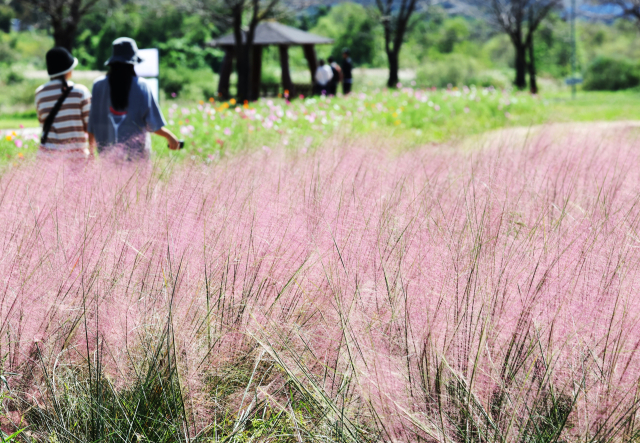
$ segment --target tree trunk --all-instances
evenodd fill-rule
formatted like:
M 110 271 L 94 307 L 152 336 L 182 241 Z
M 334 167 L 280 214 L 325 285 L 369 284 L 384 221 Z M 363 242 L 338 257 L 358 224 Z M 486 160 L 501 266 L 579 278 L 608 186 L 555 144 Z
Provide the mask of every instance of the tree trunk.
M 237 88 L 237 96 L 239 101 L 242 102 L 250 99 L 250 87 L 251 75 L 250 50 L 247 45 L 241 45 L 240 50 L 237 56 L 237 75 L 238 79 Z
M 63 47 L 72 52 L 74 46 L 77 27 L 77 24 L 73 23 L 69 23 L 65 25 L 64 21 L 52 21 L 53 32 L 54 42 L 55 46 L 59 47 Z
M 67 12 L 61 7 L 53 9 L 47 8 L 50 18 L 53 31 L 54 42 L 55 46 L 63 47 L 72 52 L 75 44 L 75 39 L 78 27 L 83 15 L 88 11 L 81 7 L 83 0 L 72 0 L 67 3 L 69 7 Z
M 263 47 L 261 46 L 254 45 L 252 51 L 251 78 L 251 87 L 250 96 L 252 101 L 256 101 L 260 98 L 261 90 L 261 81 L 262 63 L 262 59 Z
M 521 43 L 514 44 L 516 54 L 515 57 L 515 63 L 516 75 L 515 79 L 514 84 L 518 89 L 525 89 L 527 85 L 526 79 L 527 63 L 526 58 L 527 46 Z
M 303 45 L 303 49 L 305 58 L 306 58 L 311 75 L 311 84 L 314 85 L 315 83 L 315 76 L 318 65 L 318 63 L 314 45 Z
M 290 67 L 288 51 L 288 45 L 279 45 L 279 51 L 280 59 L 282 75 L 282 81 L 283 93 L 286 99 L 294 96 L 295 91 L 293 85 L 290 72 Z
M 389 78 L 387 84 L 388 88 L 396 88 L 399 82 L 399 55 L 396 49 L 387 51 L 387 54 L 389 66 Z
M 218 89 L 218 95 L 220 98 L 227 99 L 230 97 L 230 77 L 233 71 L 233 60 L 235 51 L 233 47 L 228 47 L 225 52 L 225 56 L 221 68 Z
M 233 10 L 233 29 L 235 44 L 236 65 L 237 77 L 237 90 L 236 94 L 239 101 L 250 100 L 251 78 L 251 39 L 250 32 L 243 32 L 242 19 L 243 9 L 239 7 Z
M 528 45 L 529 55 L 529 65 L 528 63 L 529 70 L 530 86 L 530 90 L 531 94 L 537 94 L 538 92 L 536 73 L 535 57 L 534 48 L 533 38 L 531 38 Z

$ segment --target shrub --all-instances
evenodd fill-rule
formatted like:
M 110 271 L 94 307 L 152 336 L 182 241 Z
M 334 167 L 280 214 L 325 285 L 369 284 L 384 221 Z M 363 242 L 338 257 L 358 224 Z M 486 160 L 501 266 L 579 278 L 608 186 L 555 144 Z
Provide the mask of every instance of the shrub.
M 10 6 L 4 5 L 0 5 L 0 31 L 7 33 L 11 31 L 11 22 L 15 15 L 13 10 Z
M 16 61 L 16 57 L 15 51 L 12 50 L 8 42 L 0 41 L 0 64 L 10 64 Z
M 5 75 L 3 79 L 6 84 L 11 85 L 22 83 L 25 79 L 23 73 L 15 69 L 10 69 Z
M 416 82 L 422 86 L 427 86 L 446 87 L 450 84 L 454 86 L 459 86 L 465 84 L 470 84 L 472 79 L 476 78 L 479 74 L 480 69 L 477 61 L 468 57 L 458 54 L 452 54 L 441 60 L 430 62 L 418 69 Z
M 496 70 L 483 70 L 472 77 L 468 80 L 468 84 L 473 85 L 480 87 L 490 87 L 492 86 L 499 89 L 504 89 L 510 86 L 511 81 L 503 72 Z
M 602 56 L 597 58 L 589 65 L 585 74 L 584 90 L 606 90 L 613 91 L 627 89 L 640 85 L 640 68 L 637 63 L 625 58 L 617 58 Z
M 430 87 L 434 86 L 439 87 L 471 85 L 475 85 L 481 87 L 488 87 L 492 86 L 496 88 L 503 89 L 509 86 L 510 80 L 501 71 L 495 70 L 484 70 L 478 61 L 472 58 L 459 54 L 452 54 L 443 59 L 428 63 L 422 66 L 417 73 L 416 81 L 420 86 Z
M 203 69 L 208 67 L 219 69 L 225 53 L 219 49 L 213 48 L 202 48 L 197 45 L 191 44 L 185 39 L 172 39 L 165 43 L 158 44 L 161 58 L 166 65 L 173 68 Z
M 160 87 L 167 95 L 176 94 L 182 98 L 198 100 L 214 97 L 217 85 L 217 76 L 209 69 L 192 70 L 186 69 L 176 69 L 163 66 L 160 71 Z

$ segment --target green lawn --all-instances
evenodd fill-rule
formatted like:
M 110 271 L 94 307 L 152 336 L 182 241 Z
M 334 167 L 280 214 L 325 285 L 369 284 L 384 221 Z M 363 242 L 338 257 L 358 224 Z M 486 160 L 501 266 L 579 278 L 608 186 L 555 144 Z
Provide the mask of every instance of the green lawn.
M 19 129 L 21 126 L 25 128 L 34 128 L 39 126 L 39 122 L 35 119 L 32 118 L 28 119 L 20 119 L 4 118 L 0 118 L 0 130 Z
M 634 91 L 621 91 L 617 92 L 579 92 L 575 100 L 567 97 L 552 96 L 548 98 L 549 103 L 548 110 L 548 120 L 555 122 L 590 121 L 640 120 L 640 92 Z

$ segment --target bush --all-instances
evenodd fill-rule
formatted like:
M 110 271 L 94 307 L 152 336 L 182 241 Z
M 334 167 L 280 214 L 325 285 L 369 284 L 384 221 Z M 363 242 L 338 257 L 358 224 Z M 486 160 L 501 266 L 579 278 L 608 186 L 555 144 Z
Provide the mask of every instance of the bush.
M 423 87 L 438 87 L 443 88 L 450 85 L 454 86 L 473 85 L 481 87 L 488 87 L 492 86 L 499 89 L 507 88 L 510 84 L 510 80 L 501 72 L 497 70 L 484 70 L 477 60 L 460 54 L 452 54 L 442 59 L 427 63 L 418 69 L 416 79 L 417 84 Z
M 585 74 L 584 90 L 603 90 L 616 91 L 635 87 L 640 84 L 640 66 L 636 63 L 628 59 L 622 58 L 615 58 L 603 56 L 597 58 L 589 65 Z
M 468 57 L 458 54 L 452 54 L 442 59 L 428 63 L 418 69 L 416 80 L 420 86 L 430 87 L 434 86 L 439 87 L 446 87 L 450 84 L 454 86 L 460 86 L 466 84 L 471 84 L 471 80 L 478 76 L 480 69 L 477 61 Z
M 168 67 L 175 68 L 186 68 L 194 70 L 208 68 L 212 68 L 218 70 L 224 57 L 224 51 L 214 48 L 202 48 L 197 45 L 189 43 L 186 39 L 172 39 L 165 43 L 160 43 L 158 46 L 161 58 Z
M 24 74 L 23 73 L 16 69 L 9 69 L 3 77 L 3 81 L 8 85 L 13 85 L 21 83 L 25 80 Z
M 216 96 L 217 84 L 217 76 L 209 69 L 194 70 L 184 69 L 175 69 L 162 65 L 160 72 L 160 88 L 169 96 L 175 93 L 183 99 L 201 100 Z
M 27 31 L 16 33 L 4 34 L 0 32 L 0 64 L 18 64 L 40 70 L 46 68 L 45 55 L 49 48 L 53 47 L 53 38 L 40 31 Z
M 482 71 L 469 79 L 467 84 L 472 84 L 481 87 L 490 87 L 492 86 L 498 89 L 503 89 L 507 88 L 511 85 L 511 81 L 503 72 L 495 70 L 488 70 L 486 71 Z
M 16 62 L 16 55 L 14 50 L 12 50 L 8 42 L 0 41 L 0 64 L 10 64 Z
M 9 6 L 4 5 L 0 5 L 0 30 L 8 34 L 11 30 L 11 22 L 15 15 L 13 9 Z

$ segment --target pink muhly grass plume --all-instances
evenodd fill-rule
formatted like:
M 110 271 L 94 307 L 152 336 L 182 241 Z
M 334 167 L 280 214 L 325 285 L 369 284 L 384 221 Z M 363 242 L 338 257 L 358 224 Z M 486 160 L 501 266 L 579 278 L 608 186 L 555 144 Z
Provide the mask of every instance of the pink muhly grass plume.
M 135 371 L 144 365 L 147 346 L 171 323 L 180 378 L 187 400 L 191 433 L 196 434 L 210 425 L 222 404 L 210 390 L 210 382 L 230 367 L 246 367 L 249 375 L 277 365 L 277 375 L 249 381 L 225 400 L 227 407 L 246 408 L 249 385 L 260 400 L 287 405 L 287 382 L 316 405 L 329 423 L 339 419 L 350 433 L 377 432 L 382 440 L 413 441 L 419 438 L 458 441 L 470 432 L 503 442 L 532 437 L 543 424 L 569 441 L 598 433 L 611 437 L 623 432 L 624 418 L 635 412 L 639 370 L 640 208 L 637 195 L 640 179 L 633 169 L 640 157 L 627 135 L 592 137 L 574 134 L 542 134 L 524 144 L 506 140 L 467 154 L 439 146 L 398 154 L 384 148 L 326 146 L 303 155 L 275 149 L 267 156 L 257 152 L 224 159 L 210 166 L 174 165 L 170 171 L 149 165 L 97 163 L 79 169 L 62 164 L 22 165 L 0 176 L 1 339 L 6 372 L 31 375 L 9 378 L 11 386 L 26 403 L 36 401 L 47 393 L 44 369 L 63 378 L 62 366 L 84 367 L 101 352 L 105 373 L 118 389 L 127 389 Z

